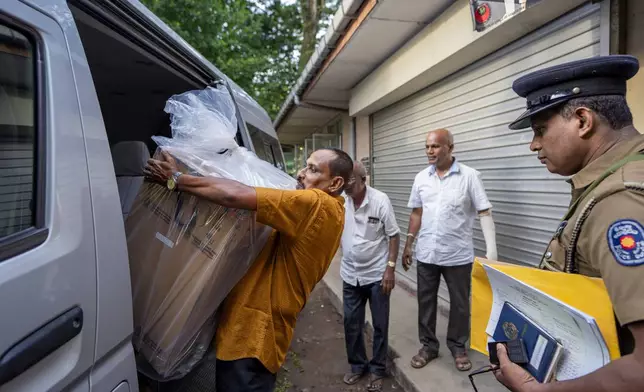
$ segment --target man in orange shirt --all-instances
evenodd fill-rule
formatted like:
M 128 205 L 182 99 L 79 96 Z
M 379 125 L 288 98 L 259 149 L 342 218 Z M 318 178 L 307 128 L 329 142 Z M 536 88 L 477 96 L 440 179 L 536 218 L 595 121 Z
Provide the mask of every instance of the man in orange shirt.
M 338 248 L 344 224 L 344 199 L 340 196 L 352 175 L 353 161 L 344 151 L 337 149 L 321 149 L 314 152 L 307 161 L 306 167 L 299 172 L 297 178 L 298 190 L 282 190 L 250 187 L 232 180 L 209 177 L 197 177 L 179 173 L 174 159 L 165 153 L 162 161 L 151 159 L 146 168 L 146 176 L 162 183 L 173 177 L 179 190 L 190 193 L 226 207 L 257 211 L 256 220 L 275 229 L 254 263 L 222 304 L 215 342 L 217 354 L 217 392 L 269 392 L 274 389 L 276 374 L 283 363 L 292 338 L 297 316 L 304 306 L 312 290 L 325 274 Z

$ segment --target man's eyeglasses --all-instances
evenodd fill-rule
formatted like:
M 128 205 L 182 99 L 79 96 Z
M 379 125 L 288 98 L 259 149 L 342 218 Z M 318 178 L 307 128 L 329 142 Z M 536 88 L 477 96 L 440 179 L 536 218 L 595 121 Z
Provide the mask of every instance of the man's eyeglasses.
M 474 392 L 478 392 L 478 390 L 474 382 L 473 377 L 476 375 L 478 375 L 486 373 L 491 372 L 498 369 L 498 367 L 494 365 L 487 365 L 483 367 L 473 371 L 468 375 L 468 377 L 474 390 Z

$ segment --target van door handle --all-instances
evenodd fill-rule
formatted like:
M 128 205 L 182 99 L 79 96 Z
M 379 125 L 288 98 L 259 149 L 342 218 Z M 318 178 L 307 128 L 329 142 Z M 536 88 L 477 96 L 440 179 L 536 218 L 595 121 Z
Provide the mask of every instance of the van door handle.
M 76 306 L 58 316 L 27 336 L 4 352 L 0 358 L 0 385 L 7 383 L 43 359 L 78 335 L 82 329 L 83 323 L 83 310 L 78 306 Z

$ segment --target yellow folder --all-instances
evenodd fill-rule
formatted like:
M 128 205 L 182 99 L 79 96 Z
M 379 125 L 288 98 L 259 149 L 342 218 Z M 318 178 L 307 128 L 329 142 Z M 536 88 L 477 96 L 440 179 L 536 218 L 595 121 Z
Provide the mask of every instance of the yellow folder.
M 588 277 L 576 274 L 569 274 L 550 271 L 476 258 L 473 266 L 472 277 L 471 324 L 471 348 L 488 356 L 486 328 L 489 320 L 493 302 L 492 291 L 483 263 L 490 266 L 567 304 L 595 318 L 609 350 L 612 360 L 619 358 L 620 354 L 613 309 L 605 285 L 601 279 Z

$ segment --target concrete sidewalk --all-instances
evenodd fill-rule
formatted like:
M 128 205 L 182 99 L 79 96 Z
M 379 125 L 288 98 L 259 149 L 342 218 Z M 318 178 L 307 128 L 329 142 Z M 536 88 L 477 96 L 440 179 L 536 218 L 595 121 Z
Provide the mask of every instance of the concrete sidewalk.
M 392 372 L 396 380 L 406 392 L 458 392 L 473 391 L 467 372 L 460 372 L 455 368 L 453 360 L 445 342 L 447 323 L 446 311 L 448 304 L 443 302 L 437 318 L 437 334 L 441 345 L 439 357 L 420 370 L 411 367 L 410 360 L 418 351 L 420 344 L 418 339 L 417 316 L 417 301 L 415 296 L 398 285 L 391 294 L 390 312 L 389 343 L 390 354 L 393 359 L 393 367 Z M 338 311 L 342 314 L 342 280 L 340 276 L 340 253 L 337 254 L 323 280 L 331 301 Z M 473 377 L 479 392 L 501 392 L 508 390 L 499 384 L 491 373 L 487 373 Z M 469 351 L 473 370 L 489 364 L 486 356 L 474 351 Z M 371 330 L 371 317 L 367 306 L 367 321 Z M 370 357 L 370 347 L 367 351 Z

